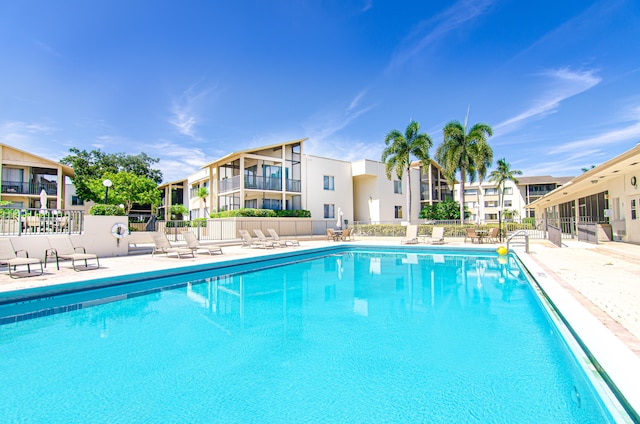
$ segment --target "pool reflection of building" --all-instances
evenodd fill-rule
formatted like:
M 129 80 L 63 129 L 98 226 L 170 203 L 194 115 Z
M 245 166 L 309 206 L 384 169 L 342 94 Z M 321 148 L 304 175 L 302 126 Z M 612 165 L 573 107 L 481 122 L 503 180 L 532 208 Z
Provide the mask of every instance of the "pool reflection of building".
M 270 334 L 279 333 L 290 336 L 303 331 L 306 316 L 323 313 L 342 313 L 346 310 L 356 316 L 373 318 L 387 311 L 390 301 L 398 313 L 452 315 L 481 304 L 491 314 L 491 298 L 509 302 L 516 288 L 526 288 L 524 276 L 512 257 L 498 258 L 485 256 L 469 257 L 442 254 L 396 253 L 369 255 L 355 252 L 342 255 L 331 255 L 317 260 L 297 263 L 290 267 L 262 270 L 261 274 L 247 273 L 208 278 L 204 282 L 187 285 L 187 296 L 202 307 L 215 325 L 226 332 L 245 331 L 259 331 Z M 309 277 L 323 275 L 321 279 Z M 502 292 L 498 297 L 496 291 Z

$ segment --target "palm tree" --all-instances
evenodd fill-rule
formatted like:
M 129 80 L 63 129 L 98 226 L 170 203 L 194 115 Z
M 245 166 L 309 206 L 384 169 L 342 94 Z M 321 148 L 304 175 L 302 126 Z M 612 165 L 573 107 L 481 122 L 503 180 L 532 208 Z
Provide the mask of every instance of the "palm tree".
M 467 132 L 467 115 L 464 126 L 458 121 L 454 120 L 445 125 L 443 129 L 443 141 L 436 153 L 436 160 L 443 166 L 445 173 L 451 181 L 455 180 L 455 172 L 460 171 L 460 214 L 461 224 L 464 225 L 464 194 L 466 178 L 468 175 L 472 181 L 476 175 L 485 173 L 493 158 L 493 152 L 487 141 L 488 137 L 492 136 L 492 129 L 488 124 L 477 123 Z
M 197 192 L 197 197 L 199 197 L 203 203 L 204 205 L 204 211 L 205 217 L 207 214 L 207 209 L 206 204 L 207 198 L 209 194 L 208 189 L 205 187 L 200 187 Z
M 395 129 L 390 131 L 385 138 L 385 145 L 387 146 L 382 153 L 381 159 L 386 165 L 385 169 L 387 178 L 391 181 L 392 175 L 392 171 L 395 171 L 396 176 L 401 180 L 405 170 L 407 171 L 407 212 L 408 221 L 411 221 L 411 180 L 410 175 L 411 157 L 413 156 L 419 160 L 423 169 L 427 167 L 430 161 L 429 150 L 433 144 L 432 140 L 428 134 L 419 132 L 420 127 L 418 122 L 411 120 L 406 129 L 405 134 Z
M 512 181 L 516 184 L 520 183 L 514 175 L 522 175 L 522 171 L 518 170 L 511 170 L 511 165 L 507 163 L 505 158 L 497 160 L 497 168 L 489 175 L 489 180 L 496 183 L 499 188 L 499 201 L 500 211 L 502 210 L 504 198 L 504 188 L 506 181 Z M 499 216 L 500 240 L 502 241 L 501 213 L 499 211 Z

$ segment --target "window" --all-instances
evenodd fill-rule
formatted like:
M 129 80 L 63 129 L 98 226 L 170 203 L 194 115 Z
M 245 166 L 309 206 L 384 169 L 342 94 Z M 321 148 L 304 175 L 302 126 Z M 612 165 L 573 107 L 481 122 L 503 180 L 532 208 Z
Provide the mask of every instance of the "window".
M 508 187 L 504 189 L 504 193 L 502 194 L 507 195 L 512 195 L 513 193 L 513 189 L 512 187 Z
M 465 202 L 464 205 L 464 207 L 469 208 L 475 208 L 476 206 L 476 202 Z
M 498 189 L 496 188 L 486 188 L 485 191 L 485 195 L 497 195 L 498 193 Z
M 476 195 L 478 194 L 477 189 L 466 189 L 464 190 L 464 194 L 465 196 L 470 195 Z
M 335 218 L 334 212 L 334 208 L 335 208 L 334 204 L 324 204 L 324 218 Z
M 281 210 L 282 208 L 282 201 L 279 199 L 271 199 L 265 198 L 267 199 L 263 199 L 263 209 L 277 210 Z
M 334 176 L 324 176 L 324 190 L 334 190 Z
M 512 200 L 504 200 L 504 207 L 512 207 Z
M 498 207 L 498 201 L 485 201 L 484 204 L 485 207 Z
M 257 203 L 257 199 L 248 199 L 250 200 L 245 200 L 245 208 L 254 208 L 254 209 L 258 207 Z
M 485 220 L 489 220 L 487 221 L 493 220 L 497 220 L 497 214 L 493 214 L 493 213 L 491 214 L 485 214 Z
M 84 205 L 84 201 L 80 198 L 77 196 L 73 195 L 71 200 L 71 204 L 74 206 L 80 206 Z
M 638 219 L 637 208 L 637 199 L 631 199 L 631 219 L 634 220 Z
M 402 219 L 402 206 L 394 206 L 394 217 L 397 219 Z
M 394 193 L 397 194 L 402 194 L 402 182 L 398 180 L 394 180 Z

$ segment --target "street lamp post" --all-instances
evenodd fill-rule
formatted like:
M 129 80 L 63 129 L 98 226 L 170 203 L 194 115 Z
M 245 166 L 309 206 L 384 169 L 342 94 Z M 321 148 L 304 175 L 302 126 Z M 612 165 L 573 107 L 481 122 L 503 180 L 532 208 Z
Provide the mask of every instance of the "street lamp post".
M 104 203 L 107 204 L 108 200 L 108 193 L 109 187 L 113 186 L 112 185 L 112 181 L 108 179 L 106 179 L 103 182 L 104 187 L 105 185 L 105 198 Z

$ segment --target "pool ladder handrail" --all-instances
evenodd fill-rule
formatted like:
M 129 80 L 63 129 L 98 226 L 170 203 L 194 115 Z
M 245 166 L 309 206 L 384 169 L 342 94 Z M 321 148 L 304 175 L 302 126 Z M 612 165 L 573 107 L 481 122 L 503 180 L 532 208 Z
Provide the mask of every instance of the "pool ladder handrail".
M 519 230 L 511 234 L 507 239 L 507 250 L 510 250 L 510 245 L 512 241 L 515 237 L 523 236 L 524 238 L 524 242 L 515 242 L 519 244 L 524 244 L 526 253 L 529 253 L 529 235 L 527 231 L 525 230 Z

